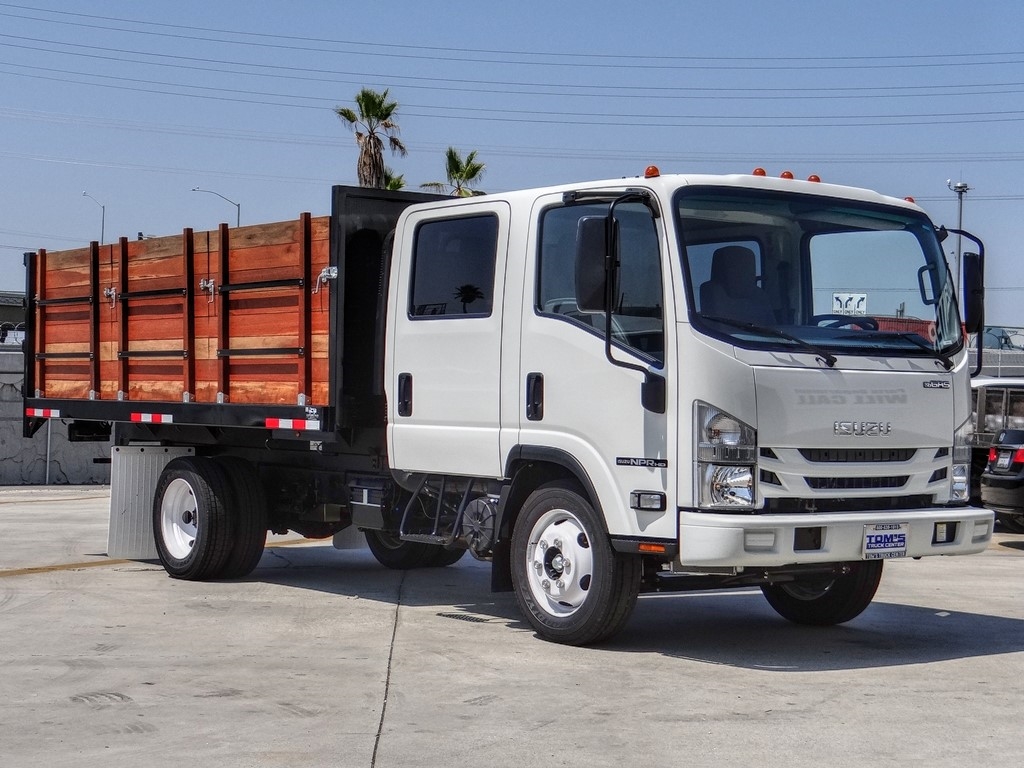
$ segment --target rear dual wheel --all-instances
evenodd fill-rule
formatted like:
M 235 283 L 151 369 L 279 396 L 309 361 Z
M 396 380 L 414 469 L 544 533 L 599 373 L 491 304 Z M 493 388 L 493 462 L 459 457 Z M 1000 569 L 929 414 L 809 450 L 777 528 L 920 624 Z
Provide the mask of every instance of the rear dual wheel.
M 464 556 L 466 549 L 452 548 L 420 542 L 404 541 L 396 534 L 378 530 L 366 530 L 364 534 L 369 548 L 378 562 L 388 568 L 399 570 L 410 570 L 420 568 L 443 567 L 454 564 Z
M 264 547 L 267 528 L 267 509 L 254 468 L 243 460 L 231 457 L 215 459 L 191 456 L 177 458 L 168 463 L 160 477 L 154 496 L 153 523 L 155 541 L 160 561 L 172 577 L 188 580 L 204 580 L 242 577 L 251 572 L 258 563 Z

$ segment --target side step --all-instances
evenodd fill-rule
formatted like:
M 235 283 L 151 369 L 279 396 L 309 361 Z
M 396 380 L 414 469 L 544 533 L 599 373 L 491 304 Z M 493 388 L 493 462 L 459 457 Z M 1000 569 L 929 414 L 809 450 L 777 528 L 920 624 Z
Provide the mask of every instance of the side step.
M 404 510 L 399 530 L 401 540 L 449 546 L 461 535 L 463 517 L 478 481 L 474 479 L 467 479 L 464 490 L 449 487 L 452 483 L 449 477 L 424 475 Z M 426 518 L 415 528 L 413 518 L 417 513 Z M 431 506 L 433 514 L 423 515 Z
M 442 535 L 415 533 L 403 533 L 400 538 L 404 541 L 415 542 L 445 546 L 450 545 L 455 538 L 447 535 Z

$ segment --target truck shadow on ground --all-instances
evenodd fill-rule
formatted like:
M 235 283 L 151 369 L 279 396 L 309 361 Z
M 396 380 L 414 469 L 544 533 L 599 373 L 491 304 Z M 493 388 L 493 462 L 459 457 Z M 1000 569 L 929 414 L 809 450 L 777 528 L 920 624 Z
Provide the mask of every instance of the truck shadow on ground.
M 805 672 L 877 668 L 1024 652 L 1024 620 L 997 616 L 875 601 L 859 618 L 839 627 L 807 627 L 791 624 L 775 614 L 757 589 L 725 591 L 642 595 L 626 627 L 616 637 L 596 647 L 577 649 L 578 653 L 653 654 L 705 663 L 766 671 Z M 533 632 L 521 617 L 512 593 L 491 593 L 489 565 L 466 558 L 454 567 L 403 572 L 384 569 L 366 552 L 338 552 L 327 546 L 269 550 L 251 580 L 416 608 L 431 608 L 438 618 L 466 622 L 466 632 L 481 632 L 481 642 L 492 642 L 495 629 L 484 625 L 500 624 L 500 631 Z
M 718 664 L 769 671 L 806 672 L 898 666 L 1024 652 L 1024 620 L 983 614 L 945 611 L 941 609 L 875 601 L 861 616 L 842 626 L 813 627 L 794 625 L 776 615 L 757 589 L 731 592 L 642 596 L 628 626 L 605 646 L 609 650 L 662 653 L 671 656 Z

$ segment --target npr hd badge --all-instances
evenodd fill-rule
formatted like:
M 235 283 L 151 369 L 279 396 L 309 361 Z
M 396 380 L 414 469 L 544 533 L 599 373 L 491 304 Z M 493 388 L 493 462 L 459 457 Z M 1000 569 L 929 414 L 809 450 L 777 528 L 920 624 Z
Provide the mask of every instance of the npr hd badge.
M 616 457 L 616 465 L 621 466 L 629 466 L 653 468 L 668 468 L 668 461 L 664 459 L 639 458 L 627 457 Z

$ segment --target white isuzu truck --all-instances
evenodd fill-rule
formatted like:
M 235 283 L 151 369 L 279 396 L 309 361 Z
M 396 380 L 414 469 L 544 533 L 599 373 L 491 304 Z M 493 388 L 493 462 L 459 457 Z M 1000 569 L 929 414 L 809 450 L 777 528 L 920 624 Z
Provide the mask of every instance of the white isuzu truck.
M 396 569 L 449 565 L 467 551 L 491 563 L 494 589 L 514 589 L 525 619 L 547 640 L 572 644 L 600 642 L 624 626 L 640 592 L 757 585 L 779 615 L 802 624 L 830 625 L 854 619 L 871 603 L 886 560 L 982 552 L 992 535 L 993 513 L 969 506 L 971 420 L 966 335 L 983 325 L 983 251 L 963 256 L 963 313 L 940 244 L 945 236 L 914 203 L 859 189 L 763 175 L 662 175 L 652 166 L 644 176 L 457 199 L 334 187 L 332 216 L 147 240 L 28 255 L 26 435 L 51 418 L 65 419 L 76 439 L 113 439 L 110 555 L 159 558 L 172 576 L 191 579 L 237 578 L 256 567 L 269 529 L 319 537 L 362 531 L 379 562 Z

